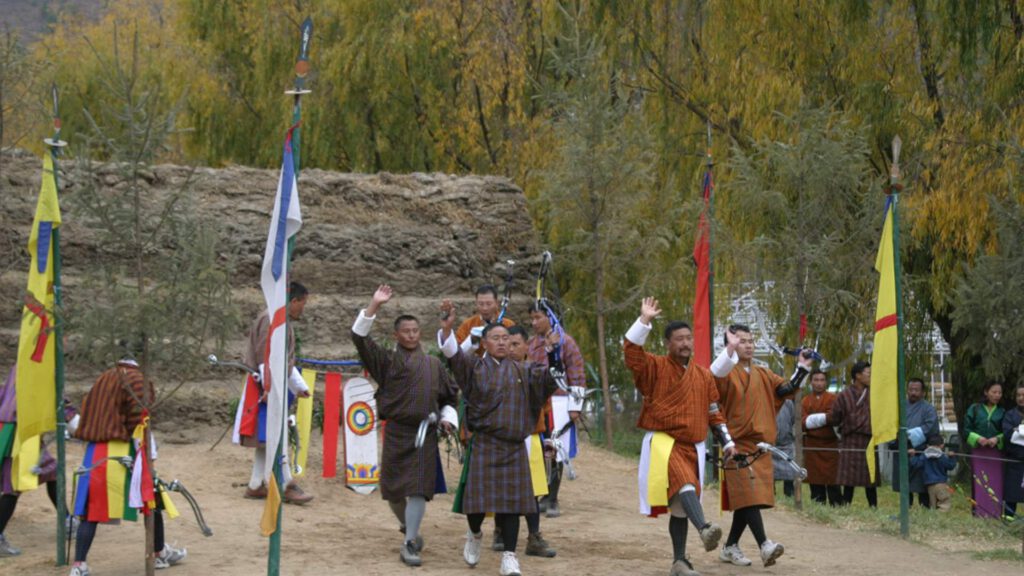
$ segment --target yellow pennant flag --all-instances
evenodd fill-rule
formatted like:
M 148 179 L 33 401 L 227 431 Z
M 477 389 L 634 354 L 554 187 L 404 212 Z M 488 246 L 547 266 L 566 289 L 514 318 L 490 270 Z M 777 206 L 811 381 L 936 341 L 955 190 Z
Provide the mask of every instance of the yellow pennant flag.
M 267 497 L 265 503 L 265 507 L 260 522 L 261 532 L 264 537 L 269 537 L 276 531 L 281 501 L 281 493 L 275 475 L 271 474 L 267 488 Z
M 898 372 L 899 334 L 897 311 L 896 279 L 893 226 L 893 196 L 887 199 L 885 219 L 875 266 L 880 275 L 880 280 L 875 321 L 875 333 L 871 369 L 870 401 L 872 437 L 868 445 L 866 455 L 870 477 L 873 483 L 875 478 L 875 465 L 874 450 L 876 446 L 896 438 L 899 424 Z
M 305 473 L 312 427 L 312 413 L 315 393 L 316 371 L 309 369 L 303 369 L 301 374 L 310 391 L 310 396 L 306 398 L 298 398 L 296 412 L 296 427 L 299 437 L 300 449 L 295 461 L 301 469 L 295 476 L 302 477 Z
M 38 457 L 39 434 L 56 429 L 56 381 L 55 342 L 53 233 L 60 226 L 61 218 L 52 157 L 47 152 L 44 156 L 41 188 L 27 248 L 30 255 L 30 265 L 17 353 L 16 388 L 18 424 L 13 447 L 13 454 L 20 454 L 25 446 Z M 29 483 L 19 482 L 22 490 L 36 487 L 36 481 L 25 478 Z M 20 464 L 31 467 L 36 464 L 28 453 Z

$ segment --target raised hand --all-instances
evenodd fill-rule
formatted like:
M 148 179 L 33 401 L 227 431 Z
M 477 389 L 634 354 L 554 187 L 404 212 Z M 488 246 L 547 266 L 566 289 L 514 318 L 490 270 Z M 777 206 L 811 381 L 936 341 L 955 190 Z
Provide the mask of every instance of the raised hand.
M 797 358 L 798 362 L 798 365 L 803 367 L 808 370 L 810 370 L 812 366 L 813 360 L 813 349 L 804 347 L 801 351 Z
M 393 292 L 392 288 L 386 284 L 382 284 L 377 289 L 373 295 L 370 304 L 366 310 L 366 315 L 371 317 L 376 315 L 378 309 L 392 298 Z
M 726 329 L 726 336 L 727 342 L 726 349 L 730 355 L 735 352 L 737 348 L 740 343 L 740 336 L 736 333 L 730 329 Z
M 650 324 L 653 319 L 661 314 L 661 310 L 658 301 L 652 297 L 646 297 L 642 300 L 641 313 L 641 318 L 644 324 Z
M 455 313 L 455 307 L 450 299 L 444 299 L 440 305 L 441 319 L 441 328 L 443 332 L 443 338 L 447 338 L 451 331 L 456 318 Z
M 389 301 L 393 295 L 393 290 L 389 285 L 381 284 L 373 295 L 373 302 L 380 304 L 383 304 Z

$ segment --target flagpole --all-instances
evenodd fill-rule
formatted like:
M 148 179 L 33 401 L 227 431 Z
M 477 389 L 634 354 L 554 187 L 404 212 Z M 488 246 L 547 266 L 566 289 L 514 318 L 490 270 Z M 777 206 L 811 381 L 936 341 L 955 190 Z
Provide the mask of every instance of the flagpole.
M 713 194 L 714 186 L 711 182 L 708 198 L 708 268 L 709 272 L 708 283 L 709 329 L 709 352 L 714 359 L 714 271 L 713 258 L 714 254 L 713 247 L 713 220 L 714 216 L 713 203 Z M 712 154 L 712 128 L 710 119 L 707 120 L 707 152 L 706 165 L 707 173 L 711 174 L 713 165 Z
M 68 514 L 66 507 L 66 479 L 65 475 L 66 457 L 66 421 L 64 413 L 64 384 L 63 320 L 58 314 L 62 306 L 61 256 L 60 249 L 60 226 L 56 226 L 52 229 L 54 312 L 55 364 L 56 430 L 57 462 L 56 487 L 57 499 L 56 503 L 57 526 L 56 549 L 56 566 L 67 566 L 68 561 L 65 543 L 69 537 L 66 521 Z M 68 144 L 60 139 L 61 125 L 58 103 L 58 91 L 55 83 L 51 89 L 53 105 L 53 119 L 54 131 L 52 137 L 45 139 L 52 162 L 54 187 L 59 193 L 58 168 L 57 160 L 61 149 Z
M 711 183 L 707 201 L 708 217 L 707 221 L 708 239 L 708 311 L 708 341 L 710 358 L 714 358 L 714 290 L 713 241 L 713 183 Z M 706 163 L 706 170 L 705 179 L 710 174 L 713 166 L 712 151 L 712 126 L 709 118 L 706 123 L 707 142 Z M 712 479 L 716 481 L 719 479 L 718 467 L 719 451 L 712 450 Z M 714 446 L 714 437 L 709 433 L 709 445 Z
M 295 80 L 293 89 L 286 91 L 287 95 L 293 96 L 294 102 L 293 108 L 291 145 L 294 173 L 297 182 L 300 168 L 301 122 L 301 96 L 312 92 L 305 88 L 305 78 L 309 70 L 309 47 L 311 39 L 312 25 L 311 17 L 307 17 L 301 27 L 301 36 L 300 53 L 295 66 Z M 282 526 L 283 496 L 287 488 L 284 484 L 281 463 L 284 447 L 284 442 L 279 441 L 273 462 L 273 472 L 280 495 L 278 502 L 276 530 L 270 535 L 267 576 L 280 576 L 280 551 Z M 287 281 L 289 277 L 291 256 L 294 249 L 294 236 L 288 242 L 285 268 Z M 287 313 L 289 307 L 285 305 L 285 322 L 284 326 L 286 337 L 290 329 L 290 320 Z M 286 431 L 287 412 L 285 410 L 281 424 L 282 430 L 281 439 Z M 289 371 L 287 354 L 283 373 L 287 375 Z M 290 302 L 290 293 L 286 302 Z
M 908 445 L 906 422 L 907 407 L 903 331 L 903 313 L 901 283 L 900 243 L 898 209 L 899 191 L 903 188 L 900 183 L 899 158 L 902 141 L 897 135 L 892 142 L 893 161 L 891 169 L 889 193 L 892 199 L 893 253 L 897 324 L 898 408 L 899 425 L 898 430 L 898 468 L 900 492 L 900 536 L 905 539 L 909 537 L 909 478 Z

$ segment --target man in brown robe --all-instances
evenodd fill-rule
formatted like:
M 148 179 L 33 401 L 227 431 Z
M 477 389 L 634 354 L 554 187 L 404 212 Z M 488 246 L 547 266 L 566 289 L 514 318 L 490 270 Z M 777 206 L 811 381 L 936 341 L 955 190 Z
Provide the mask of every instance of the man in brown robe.
M 730 326 L 725 335 L 725 348 L 711 366 L 711 371 L 714 375 L 729 428 L 735 442 L 737 453 L 753 455 L 759 453 L 758 443 L 773 443 L 777 435 L 776 415 L 785 400 L 793 395 L 810 369 L 810 353 L 805 351 L 798 358 L 797 370 L 788 382 L 768 369 L 753 364 L 754 340 L 749 327 L 735 324 Z M 722 509 L 734 511 L 732 526 L 719 560 L 743 566 L 752 564 L 738 547 L 739 538 L 748 525 L 758 544 L 764 566 L 771 566 L 784 552 L 783 545 L 767 539 L 760 510 L 774 506 L 774 493 L 773 466 L 771 457 L 757 457 L 747 469 L 730 468 L 724 471 Z
M 624 349 L 626 365 L 632 372 L 636 389 L 644 396 L 637 426 L 647 431 L 642 449 L 649 457 L 641 457 L 642 463 L 650 459 L 650 444 L 655 433 L 665 433 L 674 440 L 668 463 L 668 510 L 670 514 L 669 529 L 674 555 L 670 576 L 691 576 L 697 574 L 686 557 L 687 517 L 697 528 L 706 551 L 715 550 L 723 533 L 720 527 L 705 520 L 699 498 L 702 476 L 700 455 L 709 426 L 722 444 L 728 458 L 735 450 L 719 405 L 719 395 L 713 377 L 707 369 L 692 362 L 693 335 L 688 323 L 677 321 L 669 322 L 663 333 L 667 355 L 661 356 L 646 352 L 643 346 L 652 329 L 652 320 L 662 312 L 656 299 L 649 297 L 643 299 L 640 316 L 625 335 Z M 667 510 L 642 505 L 641 512 L 655 516 Z M 642 483 L 639 487 L 642 503 L 648 487 Z M 640 475 L 645 472 L 641 464 Z
M 827 415 L 831 410 L 836 396 L 827 390 L 828 384 L 826 374 L 820 370 L 813 370 L 810 375 L 810 380 L 812 392 L 802 399 L 804 460 L 807 471 L 806 481 L 810 484 L 811 497 L 814 501 L 824 504 L 827 500 L 830 506 L 840 506 L 843 502 L 841 490 L 836 480 L 839 457 L 838 446 L 838 438 L 832 426 L 827 425 Z
M 840 451 L 836 484 L 843 486 L 844 503 L 849 504 L 853 501 L 854 487 L 863 486 L 869 507 L 877 507 L 877 489 L 875 484 L 871 482 L 866 457 L 866 450 L 872 435 L 870 407 L 870 364 L 865 361 L 858 361 L 851 369 L 852 385 L 847 387 L 838 394 L 828 418 L 828 424 L 836 426 L 841 436 L 839 443 Z M 877 452 L 873 457 L 877 459 Z
M 545 364 L 518 363 L 508 357 L 509 330 L 501 324 L 490 324 L 483 331 L 481 340 L 485 352 L 482 357 L 458 348 L 452 328 L 455 318 L 453 305 L 446 299 L 440 307 L 444 316 L 438 336 L 442 352 L 449 360 L 452 371 L 466 401 L 465 422 L 472 435 L 468 449 L 464 487 L 461 497 L 461 512 L 467 515 L 469 527 L 463 558 L 472 567 L 478 563 L 483 534 L 481 528 L 486 512 L 493 512 L 504 542 L 500 574 L 505 575 L 521 575 L 516 552 L 520 515 L 537 512 L 537 505 L 533 492 L 525 440 L 533 431 L 542 406 L 558 387 Z
M 457 428 L 458 420 L 455 405 L 458 391 L 449 373 L 438 358 L 424 353 L 420 344 L 420 329 L 418 320 L 414 316 L 400 315 L 394 322 L 394 338 L 398 346 L 393 350 L 381 348 L 369 335 L 378 310 L 392 298 L 393 292 L 390 286 L 381 284 L 373 295 L 370 305 L 360 313 L 352 328 L 351 336 L 363 365 L 378 386 L 375 396 L 379 417 L 389 423 L 384 437 L 381 470 L 381 494 L 399 521 L 405 537 L 399 557 L 407 565 L 420 566 L 423 541 L 419 534 L 427 503 L 436 492 L 439 469 L 438 440 L 431 425 L 421 448 L 416 448 L 415 443 L 420 424 L 432 414 L 439 415 L 439 426 L 449 432 Z

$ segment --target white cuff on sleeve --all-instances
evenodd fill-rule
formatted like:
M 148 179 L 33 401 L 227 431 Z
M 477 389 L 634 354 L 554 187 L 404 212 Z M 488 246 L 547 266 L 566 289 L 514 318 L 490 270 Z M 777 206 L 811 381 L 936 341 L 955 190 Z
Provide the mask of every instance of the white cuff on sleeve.
M 451 406 L 446 405 L 441 408 L 441 421 L 450 423 L 453 428 L 458 428 L 459 423 L 457 411 Z
M 73 418 L 67 423 L 67 430 L 69 434 L 74 434 L 78 428 L 80 421 L 80 414 L 75 414 Z
M 371 328 L 376 318 L 376 315 L 369 317 L 365 315 L 365 309 L 360 311 L 358 316 L 352 327 L 352 331 L 359 336 L 364 337 L 368 336 Z
M 576 412 L 582 411 L 586 391 L 586 387 L 576 386 L 570 386 L 570 392 L 567 403 L 567 410 L 571 412 L 575 411 Z
M 734 351 L 730 357 L 728 351 L 725 347 L 712 364 L 710 368 L 711 372 L 717 377 L 722 378 L 726 377 L 729 373 L 738 363 L 738 354 Z
M 638 318 L 628 330 L 625 336 L 630 342 L 638 346 L 643 346 L 648 336 L 652 329 L 652 325 L 643 323 L 641 318 Z
M 438 346 L 446 358 L 452 358 L 458 353 L 459 349 L 455 338 L 454 331 L 450 332 L 448 339 L 442 342 L 441 337 L 442 339 L 443 330 L 438 330 L 437 336 Z
M 468 337 L 460 344 L 459 349 L 468 354 L 475 353 L 479 346 L 473 342 L 473 337 Z
M 289 374 L 289 389 L 293 394 L 298 395 L 309 391 L 308 385 L 306 383 L 297 367 L 292 367 L 292 368 Z
M 807 416 L 805 421 L 805 425 L 808 430 L 812 430 L 824 427 L 827 422 L 827 415 L 824 413 L 815 413 Z

